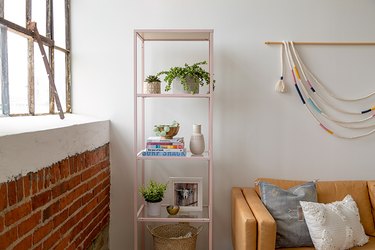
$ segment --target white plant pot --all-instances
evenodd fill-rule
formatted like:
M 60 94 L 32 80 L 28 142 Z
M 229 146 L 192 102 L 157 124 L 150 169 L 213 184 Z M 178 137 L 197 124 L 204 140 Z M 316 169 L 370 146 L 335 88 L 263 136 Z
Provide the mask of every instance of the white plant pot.
M 177 94 L 181 93 L 188 94 L 199 94 L 199 89 L 200 87 L 199 82 L 195 82 L 194 79 L 189 77 L 187 80 L 186 84 L 188 87 L 188 89 L 186 91 L 181 83 L 180 79 L 175 79 L 172 84 L 172 87 L 173 93 Z
M 151 216 L 160 216 L 161 212 L 161 201 L 159 202 L 147 202 L 148 215 Z

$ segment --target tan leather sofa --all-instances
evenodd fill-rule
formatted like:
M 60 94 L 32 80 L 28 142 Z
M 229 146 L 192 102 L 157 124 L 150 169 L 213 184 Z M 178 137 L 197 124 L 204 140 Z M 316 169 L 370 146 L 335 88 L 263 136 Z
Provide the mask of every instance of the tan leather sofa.
M 232 242 L 234 250 L 271 250 L 275 248 L 276 234 L 276 225 L 275 221 L 260 199 L 257 185 L 253 187 L 233 187 L 231 193 L 232 217 Z M 326 203 L 341 200 L 349 193 L 356 202 L 359 209 L 360 219 L 366 233 L 370 238 L 369 242 L 361 247 L 356 247 L 351 249 L 371 250 L 375 250 L 375 181 L 318 181 L 317 186 L 318 202 Z M 303 183 L 307 181 L 282 180 L 278 179 L 261 178 L 255 181 L 265 181 L 286 189 Z M 302 247 L 300 248 L 278 248 L 283 250 L 314 249 L 313 247 Z

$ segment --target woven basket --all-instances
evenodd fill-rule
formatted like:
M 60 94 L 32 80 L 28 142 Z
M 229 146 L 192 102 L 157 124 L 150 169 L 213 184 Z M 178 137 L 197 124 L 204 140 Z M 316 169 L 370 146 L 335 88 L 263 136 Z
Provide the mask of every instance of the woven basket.
M 202 230 L 203 226 L 196 228 L 187 224 L 167 224 L 165 225 L 158 226 L 152 229 L 147 225 L 148 230 L 149 230 L 153 237 L 154 249 L 157 250 L 196 250 L 196 242 L 198 234 Z M 185 236 L 190 233 L 192 235 Z
M 147 94 L 160 94 L 161 92 L 161 83 L 159 82 L 144 82 L 144 93 Z

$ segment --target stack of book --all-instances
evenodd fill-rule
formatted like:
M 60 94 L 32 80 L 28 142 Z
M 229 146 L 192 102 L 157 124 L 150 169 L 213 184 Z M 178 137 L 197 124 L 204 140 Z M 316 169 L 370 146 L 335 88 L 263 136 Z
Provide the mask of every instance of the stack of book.
M 171 139 L 162 139 L 159 137 L 149 137 L 146 142 L 146 148 L 142 153 L 143 156 L 162 156 L 166 157 L 171 156 L 173 157 L 186 156 L 186 151 L 184 143 L 184 138 L 182 137 L 175 137 Z

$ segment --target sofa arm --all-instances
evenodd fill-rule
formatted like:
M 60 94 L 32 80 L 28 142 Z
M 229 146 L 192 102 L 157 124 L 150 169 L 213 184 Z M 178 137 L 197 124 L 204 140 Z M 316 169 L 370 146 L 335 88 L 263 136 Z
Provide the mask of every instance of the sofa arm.
M 254 188 L 244 188 L 243 193 L 247 202 L 249 205 L 252 212 L 256 219 L 257 223 L 257 250 L 267 250 L 275 248 L 276 236 L 276 223 L 274 219 L 262 202 Z
M 253 214 L 250 209 L 246 201 L 241 188 L 237 187 L 233 187 L 231 192 L 232 218 L 232 244 L 234 250 L 256 250 L 256 221 Z

